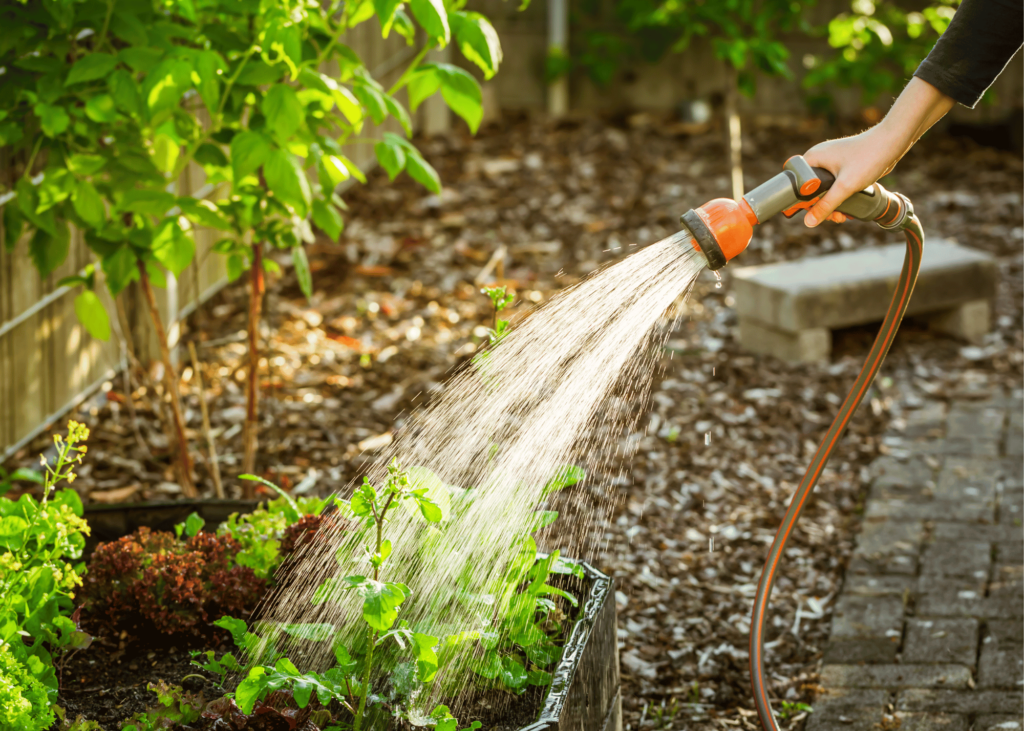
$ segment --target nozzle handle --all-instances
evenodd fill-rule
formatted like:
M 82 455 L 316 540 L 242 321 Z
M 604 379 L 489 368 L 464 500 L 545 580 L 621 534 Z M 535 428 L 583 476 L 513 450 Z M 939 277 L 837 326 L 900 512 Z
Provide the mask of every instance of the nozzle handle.
M 837 211 L 859 220 L 873 222 L 884 228 L 895 228 L 905 219 L 907 212 L 912 213 L 909 202 L 904 196 L 889 191 L 876 182 L 867 188 L 850 196 L 837 207 Z M 810 209 L 834 184 L 837 177 L 826 168 L 812 167 L 813 173 L 820 182 L 810 199 L 804 199 L 783 213 L 790 218 L 800 210 Z

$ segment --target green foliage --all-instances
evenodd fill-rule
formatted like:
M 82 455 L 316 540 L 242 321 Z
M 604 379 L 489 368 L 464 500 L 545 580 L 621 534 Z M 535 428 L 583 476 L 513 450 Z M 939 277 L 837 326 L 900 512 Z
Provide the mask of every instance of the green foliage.
M 14 487 L 14 483 L 19 481 L 30 482 L 37 484 L 43 484 L 43 476 L 36 470 L 24 468 L 19 468 L 9 472 L 0 465 L 0 496 L 4 495 Z
M 408 86 L 412 109 L 437 91 L 475 133 L 482 117 L 480 88 L 472 76 L 452 65 L 422 63 L 429 49 L 452 42 L 490 79 L 503 57 L 496 33 L 486 17 L 432 0 L 338 3 L 165 0 L 20 0 L 0 7 L 0 23 L 19 30 L 0 41 L 0 66 L 6 70 L 0 101 L 0 147 L 25 163 L 14 187 L 16 198 L 3 207 L 7 247 L 12 250 L 23 232 L 32 233 L 28 252 L 43 277 L 67 259 L 70 223 L 81 229 L 114 297 L 145 270 L 158 286 L 165 271 L 177 275 L 194 259 L 196 226 L 225 232 L 217 247 L 234 279 L 251 264 L 253 244 L 292 251 L 304 292 L 312 292 L 302 245 L 310 240 L 309 217 L 332 238 L 341 234 L 344 207 L 335 189 L 350 177 L 366 180 L 341 146 L 371 142 L 359 137 L 367 121 L 397 120 L 406 136 L 390 134 L 376 147 L 392 179 L 403 170 L 431 191 L 440 191 L 439 176 L 410 142 L 411 116 L 396 94 Z M 423 44 L 395 83 L 387 90 L 373 77 L 357 53 L 343 41 L 347 32 L 377 14 L 386 38 L 394 28 L 412 45 L 420 37 Z M 109 326 L 90 273 L 67 282 L 88 291 L 76 299 L 76 312 L 94 338 L 109 337 Z M 207 183 L 216 186 L 213 201 L 200 201 L 168 191 L 193 161 L 204 169 Z M 338 71 L 322 72 L 331 63 Z
M 599 15 L 604 6 L 595 2 L 585 2 L 575 20 L 585 29 L 581 34 L 582 46 L 575 55 L 575 63 L 563 56 L 548 60 L 548 77 L 568 72 L 574 65 L 583 67 L 595 82 L 601 85 L 609 83 L 623 62 L 655 63 L 669 54 L 686 52 L 695 37 L 710 38 L 716 57 L 737 71 L 739 88 L 744 94 L 753 95 L 758 73 L 791 78 L 792 72 L 788 65 L 789 52 L 779 37 L 779 33 L 810 30 L 804 18 L 815 0 L 724 0 L 720 2 L 678 2 L 674 0 L 618 0 L 614 6 L 614 25 L 601 24 Z
M 781 701 L 781 708 L 779 712 L 779 717 L 786 720 L 801 713 L 809 713 L 813 712 L 813 708 L 809 705 L 805 703 L 788 701 Z
M 907 11 L 893 2 L 869 0 L 852 0 L 850 12 L 842 13 L 831 20 L 827 29 L 829 46 L 837 50 L 828 58 L 809 57 L 805 62 L 809 69 L 803 81 L 805 88 L 822 94 L 831 87 L 859 86 L 862 90 L 864 103 L 872 103 L 880 93 L 898 93 L 934 45 L 951 20 L 961 0 L 934 0 L 921 10 Z
M 147 689 L 156 693 L 159 706 L 133 715 L 121 727 L 122 731 L 156 731 L 191 724 L 199 719 L 205 705 L 201 695 L 189 693 L 180 686 L 168 684 L 165 680 L 147 684 Z
M 12 654 L 9 644 L 0 644 L 0 712 L 0 731 L 41 731 L 50 727 L 55 719 L 55 714 L 51 707 L 46 687 Z
M 0 643 L 31 677 L 46 687 L 51 700 L 55 699 L 58 684 L 51 652 L 64 653 L 87 646 L 92 638 L 80 631 L 71 617 L 71 598 L 81 582 L 82 565 L 68 563 L 80 558 L 90 528 L 82 518 L 83 504 L 73 489 L 55 490 L 60 481 L 74 482 L 74 469 L 84 457 L 89 430 L 83 425 L 69 420 L 67 436 L 54 435 L 57 457 L 50 461 L 41 456 L 41 463 L 45 468 L 42 500 L 37 501 L 27 492 L 16 501 L 0 497 Z
M 236 512 L 217 528 L 219 535 L 228 535 L 238 542 L 240 549 L 234 559 L 238 565 L 250 568 L 258 578 L 269 579 L 280 564 L 284 556 L 292 552 L 299 537 L 310 530 L 315 531 L 319 524 L 318 515 L 326 501 L 318 498 L 293 498 L 285 493 L 279 498 L 260 505 L 254 512 L 241 516 Z M 266 483 L 278 490 L 272 483 Z

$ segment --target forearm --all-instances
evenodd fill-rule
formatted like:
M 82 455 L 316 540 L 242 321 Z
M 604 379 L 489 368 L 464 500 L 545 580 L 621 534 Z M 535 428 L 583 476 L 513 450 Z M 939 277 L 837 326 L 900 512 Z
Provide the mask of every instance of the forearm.
M 890 168 L 919 140 L 921 136 L 947 113 L 955 104 L 954 100 L 929 83 L 915 76 L 903 90 L 879 126 L 885 137 L 891 140 L 893 147 L 893 153 L 897 155 L 892 161 Z

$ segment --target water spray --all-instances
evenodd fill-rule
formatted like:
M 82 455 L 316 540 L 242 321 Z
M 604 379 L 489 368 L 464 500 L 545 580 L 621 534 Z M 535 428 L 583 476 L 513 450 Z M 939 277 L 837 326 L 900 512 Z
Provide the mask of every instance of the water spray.
M 828 459 L 854 412 L 863 399 L 889 349 L 909 303 L 922 259 L 924 234 L 909 199 L 875 184 L 855 194 L 836 208 L 839 212 L 860 220 L 874 222 L 885 230 L 903 230 L 907 245 L 905 261 L 887 313 L 866 360 L 840 409 L 818 447 L 810 464 L 794 494 L 770 549 L 762 572 L 754 602 L 750 634 L 750 662 L 752 691 L 762 727 L 766 731 L 780 731 L 771 709 L 765 681 L 763 647 L 768 603 L 783 550 L 800 514 Z M 692 235 L 692 243 L 705 257 L 711 270 L 715 272 L 744 250 L 751 240 L 754 226 L 781 212 L 788 218 L 813 206 L 834 183 L 835 178 L 828 170 L 813 167 L 800 155 L 787 160 L 782 172 L 743 196 L 741 200 L 716 199 L 683 214 L 680 221 Z

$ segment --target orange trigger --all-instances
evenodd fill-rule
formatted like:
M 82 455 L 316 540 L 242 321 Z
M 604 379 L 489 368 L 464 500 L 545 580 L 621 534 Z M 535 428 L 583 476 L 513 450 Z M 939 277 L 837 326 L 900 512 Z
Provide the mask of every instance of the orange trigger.
M 798 211 L 810 209 L 812 206 L 820 200 L 821 196 L 816 196 L 808 201 L 800 201 L 791 207 L 783 211 L 783 215 L 788 218 L 790 218 L 795 215 Z

